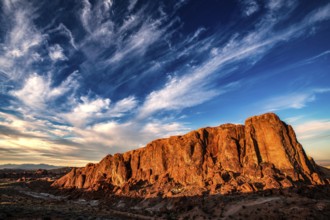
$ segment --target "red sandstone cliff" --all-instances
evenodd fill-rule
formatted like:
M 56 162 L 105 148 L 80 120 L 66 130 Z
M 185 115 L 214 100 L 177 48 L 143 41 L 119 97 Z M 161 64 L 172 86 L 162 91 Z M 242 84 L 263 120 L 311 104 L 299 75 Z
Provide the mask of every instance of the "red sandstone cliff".
M 109 155 L 96 164 L 88 164 L 85 168 L 74 169 L 51 185 L 60 188 L 76 188 L 90 190 L 103 190 L 120 195 L 137 196 L 155 196 L 161 194 L 166 196 L 183 195 L 197 195 L 205 192 L 226 194 L 232 192 L 250 192 L 263 189 L 287 187 L 302 184 L 324 184 L 328 180 L 322 179 L 316 165 L 308 159 L 301 145 L 297 140 L 292 127 L 284 123 L 274 113 L 270 113 L 248 118 L 244 125 L 225 124 L 218 127 L 204 128 L 191 132 L 182 136 L 174 136 L 153 141 L 143 148 L 121 154 Z

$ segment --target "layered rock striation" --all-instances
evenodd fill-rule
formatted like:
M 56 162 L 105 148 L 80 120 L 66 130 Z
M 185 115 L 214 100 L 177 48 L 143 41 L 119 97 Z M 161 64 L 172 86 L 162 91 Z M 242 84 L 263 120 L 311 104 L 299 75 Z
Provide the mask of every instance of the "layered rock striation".
M 272 113 L 247 118 L 244 125 L 226 124 L 215 127 L 202 128 L 181 136 L 173 136 L 169 138 L 161 139 L 150 142 L 146 147 L 120 154 L 108 155 L 96 164 L 88 164 L 82 168 L 74 168 L 71 172 L 54 182 L 52 186 L 59 188 L 75 188 L 93 191 L 104 190 L 118 195 L 137 196 L 153 196 L 198 195 L 206 192 L 212 194 L 225 194 L 233 192 L 247 192 L 275 188 L 284 188 L 302 184 L 325 184 L 328 180 L 322 178 L 316 164 L 307 157 L 300 143 L 298 142 L 293 128 L 280 120 L 278 116 Z

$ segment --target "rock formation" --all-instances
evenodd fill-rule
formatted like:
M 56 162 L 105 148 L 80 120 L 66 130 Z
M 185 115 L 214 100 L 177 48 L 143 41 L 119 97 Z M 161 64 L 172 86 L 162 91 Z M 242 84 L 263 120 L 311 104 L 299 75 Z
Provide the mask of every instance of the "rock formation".
M 88 164 L 83 168 L 74 168 L 71 172 L 54 182 L 52 186 L 59 188 L 74 188 L 92 191 L 102 190 L 119 195 L 152 197 L 161 195 L 166 196 L 193 195 L 199 195 L 203 193 L 218 194 L 226 194 L 234 192 L 247 192 L 275 188 L 284 188 L 302 184 L 325 184 L 328 180 L 322 178 L 316 164 L 307 157 L 301 145 L 297 140 L 294 131 L 291 126 L 281 121 L 278 116 L 272 113 L 247 118 L 244 125 L 226 124 L 215 127 L 202 128 L 181 136 L 173 136 L 169 138 L 154 140 L 145 147 L 121 154 L 109 155 L 96 164 Z

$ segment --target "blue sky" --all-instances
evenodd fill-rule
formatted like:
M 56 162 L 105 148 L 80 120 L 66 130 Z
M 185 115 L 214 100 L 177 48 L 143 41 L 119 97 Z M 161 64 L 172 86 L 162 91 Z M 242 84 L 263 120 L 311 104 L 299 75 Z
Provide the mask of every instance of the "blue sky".
M 330 3 L 326 0 L 311 1 L 285 0 L 214 0 L 206 1 L 188 0 L 144 1 L 140 0 L 22 1 L 1 0 L 0 10 L 0 163 L 38 163 L 42 162 L 60 165 L 83 165 L 88 162 L 97 162 L 105 155 L 125 151 L 143 146 L 154 139 L 187 132 L 204 126 L 216 126 L 223 123 L 243 123 L 247 117 L 267 112 L 275 112 L 287 123 L 292 124 L 307 153 L 317 160 L 330 160 Z

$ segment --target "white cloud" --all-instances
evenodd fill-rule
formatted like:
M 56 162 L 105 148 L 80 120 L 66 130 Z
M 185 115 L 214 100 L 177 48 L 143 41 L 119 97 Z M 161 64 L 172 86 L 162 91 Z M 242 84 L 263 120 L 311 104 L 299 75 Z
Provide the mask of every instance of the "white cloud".
M 307 121 L 303 123 L 297 124 L 299 125 L 294 126 L 296 132 L 300 139 L 306 139 L 317 138 L 326 134 L 326 135 L 330 136 L 330 121 L 328 120 L 310 120 L 312 121 Z
M 249 16 L 253 14 L 259 10 L 259 6 L 257 2 L 253 0 L 245 0 L 241 1 L 242 6 L 243 5 L 242 9 L 243 11 L 243 15 L 248 16 Z
M 296 116 L 290 117 L 289 118 L 285 118 L 284 121 L 290 124 L 293 123 L 294 123 L 304 118 L 304 116 L 300 115 Z
M 300 109 L 304 107 L 309 103 L 314 101 L 316 99 L 316 95 L 322 93 L 329 92 L 330 90 L 330 89 L 326 88 L 321 88 L 317 89 L 312 90 L 299 93 L 293 93 L 271 98 L 264 102 L 264 110 L 267 111 L 274 111 L 288 109 L 292 109 L 290 108 L 296 109 Z
M 287 109 L 293 108 L 294 109 L 299 109 L 305 107 L 308 102 L 311 102 L 315 100 L 315 96 L 314 94 L 310 94 L 306 93 L 308 94 L 291 94 L 283 96 L 272 98 L 268 100 L 266 105 L 265 107 L 266 111 L 273 111 Z
M 80 100 L 74 100 L 73 107 L 72 111 L 68 113 L 62 114 L 62 117 L 66 119 L 68 121 L 73 125 L 79 127 L 81 127 L 85 125 L 90 122 L 91 118 L 93 118 L 99 116 L 104 112 L 109 109 L 110 101 L 110 99 L 103 99 L 98 97 L 94 99 L 90 99 L 89 97 L 80 97 Z
M 84 28 L 90 35 L 88 40 L 97 40 L 104 43 L 109 42 L 110 37 L 111 37 L 114 26 L 114 24 L 109 18 L 111 7 L 113 2 L 108 0 L 106 1 L 99 1 L 92 7 L 91 3 L 87 0 L 83 0 L 82 3 L 83 8 L 80 12 L 80 19 Z
M 143 146 L 154 139 L 167 136 L 181 134 L 189 130 L 185 125 L 177 122 L 169 122 L 156 120 L 149 122 L 131 120 L 127 122 L 119 122 L 114 120 L 102 121 L 86 127 L 81 127 L 55 124 L 50 121 L 36 118 L 33 115 L 27 114 L 22 118 L 6 113 L 0 112 L 0 131 L 3 125 L 11 129 L 7 132 L 7 136 L 0 133 L 0 148 L 5 146 L 13 151 L 18 151 L 21 153 L 9 154 L 6 156 L 6 160 L 18 160 L 15 156 L 24 156 L 28 158 L 33 158 L 39 161 L 52 161 L 57 164 L 62 164 L 67 165 L 68 161 L 75 160 L 76 164 L 81 166 L 93 160 L 97 161 L 102 158 L 105 154 L 116 152 L 123 152 L 133 148 Z M 91 100 L 89 99 L 84 102 L 94 103 L 96 107 L 81 104 L 80 111 L 85 113 L 98 112 L 102 108 L 107 108 L 108 101 L 99 99 Z M 131 102 L 132 98 L 128 98 L 120 104 L 123 108 L 132 104 L 122 104 Z M 54 157 L 59 159 L 54 161 Z
M 303 145 L 304 149 L 308 155 L 313 157 L 314 159 L 321 160 L 329 160 L 330 156 L 329 150 L 330 130 L 330 122 L 329 118 L 322 118 L 314 119 L 310 118 L 306 115 L 303 115 L 291 118 L 293 120 L 286 120 L 292 124 L 293 128 L 296 133 L 298 141 Z
M 119 123 L 115 121 L 106 121 L 94 124 L 94 125 L 87 127 L 83 129 L 75 128 L 76 138 L 75 136 L 74 141 L 87 146 L 96 146 L 105 150 L 110 150 L 113 148 L 120 149 L 124 151 L 132 147 L 136 147 L 137 144 L 141 137 L 139 137 L 138 130 L 139 126 L 130 122 L 124 123 Z
M 221 70 L 226 66 L 244 59 L 253 60 L 258 60 L 267 50 L 284 39 L 279 38 L 269 39 L 267 34 L 275 23 L 271 23 L 266 19 L 268 22 L 264 21 L 258 28 L 258 29 L 241 38 L 236 34 L 224 45 L 220 52 L 214 53 L 212 57 L 207 60 L 199 67 L 185 72 L 182 77 L 175 77 L 169 80 L 163 88 L 157 91 L 154 91 L 148 95 L 143 105 L 140 109 L 140 117 L 145 117 L 160 110 L 178 110 L 200 104 L 228 90 L 229 87 L 233 88 L 233 85 L 222 86 L 225 88 L 214 90 L 210 88 L 214 78 L 211 76 L 216 73 L 219 73 L 218 79 L 225 76 L 226 72 Z M 213 40 L 214 35 L 209 39 Z
M 90 32 L 91 32 L 90 28 L 89 19 L 90 21 L 91 11 L 91 5 L 89 1 L 90 0 L 83 0 L 82 3 L 83 4 L 83 8 L 81 14 L 81 18 L 82 24 L 83 24 L 85 29 Z
M 267 2 L 267 7 L 272 10 L 276 10 L 282 8 L 286 1 L 284 0 L 270 0 L 268 1 Z
M 299 122 L 294 124 L 293 127 L 297 135 L 298 139 L 303 146 L 307 153 L 309 155 L 319 160 L 328 160 L 330 157 L 329 151 L 330 129 L 330 119 L 312 119 L 305 121 Z
M 54 33 L 58 33 L 61 34 L 61 35 L 66 37 L 69 41 L 72 47 L 77 50 L 78 48 L 76 44 L 75 39 L 71 31 L 62 23 L 61 23 L 55 28 L 47 31 L 47 35 L 50 35 Z
M 305 23 L 313 24 L 314 23 L 321 21 L 329 20 L 330 18 L 330 4 L 326 4 L 328 5 L 322 7 L 318 9 L 317 9 L 308 15 L 304 20 Z
M 256 25 L 256 30 L 247 34 L 246 36 L 242 37 L 235 33 L 225 46 L 224 45 L 220 52 L 212 53 L 213 56 L 207 60 L 198 68 L 192 70 L 191 73 L 188 72 L 181 77 L 175 77 L 169 80 L 163 88 L 157 91 L 154 91 L 148 95 L 143 105 L 140 110 L 140 117 L 145 117 L 160 110 L 176 110 L 197 105 L 202 103 L 214 97 L 224 91 L 219 92 L 219 87 L 217 90 L 209 89 L 213 79 L 210 76 L 217 72 L 224 76 L 221 72 L 221 68 L 244 59 L 251 60 L 253 64 L 262 57 L 271 48 L 277 44 L 295 37 L 302 34 L 302 30 L 314 23 L 302 23 L 297 26 L 292 26 L 285 30 L 279 33 L 272 33 L 272 27 L 281 20 L 274 20 L 271 16 L 267 16 Z M 289 96 L 273 98 L 266 103 L 266 109 L 270 111 L 287 108 L 301 108 L 315 99 L 315 94 L 321 93 L 315 90 L 309 93 L 293 94 Z M 312 13 L 307 17 L 328 18 L 324 16 L 315 16 L 319 14 L 323 15 L 324 8 L 322 12 L 318 11 Z M 282 2 L 273 2 L 272 8 L 282 7 Z M 322 19 L 314 19 L 313 22 L 317 22 Z M 271 32 L 274 37 L 269 37 Z M 217 78 L 222 79 L 219 75 Z
M 9 51 L 10 56 L 14 57 L 17 58 L 15 57 L 20 57 L 24 55 L 24 54 L 21 50 L 17 49 L 12 49 L 14 50 Z
M 131 97 L 128 97 L 118 101 L 106 114 L 108 114 L 112 116 L 113 117 L 120 117 L 124 115 L 124 114 L 128 112 L 132 113 L 132 111 L 136 108 L 138 103 L 135 97 L 129 96 Z
M 145 101 L 140 110 L 139 117 L 146 117 L 160 110 L 177 110 L 197 105 L 202 103 L 210 99 L 219 94 L 216 90 L 209 90 L 205 88 L 207 82 L 202 80 L 203 76 L 203 72 L 197 72 L 190 75 L 186 75 L 180 78 L 176 77 L 170 79 L 163 89 L 158 90 L 153 92 L 148 95 Z
M 98 98 L 94 100 L 90 100 L 86 97 L 81 97 L 81 99 L 83 102 L 83 103 L 78 105 L 74 110 L 75 113 L 96 113 L 100 111 L 101 110 L 108 109 L 108 107 L 110 103 L 110 99 L 104 99 Z
M 37 62 L 38 61 L 43 61 L 44 60 L 39 53 L 35 52 L 33 52 L 32 55 L 33 60 Z
M 169 20 L 170 16 L 163 13 L 157 17 L 154 16 L 154 12 L 149 9 L 148 4 L 132 14 L 130 10 L 137 3 L 133 0 L 128 7 L 129 8 L 128 12 L 123 13 L 122 16 L 125 19 L 121 22 L 115 22 L 116 18 L 112 18 L 111 8 L 103 7 L 102 5 L 102 1 L 97 2 L 92 6 L 88 0 L 86 0 L 82 3 L 83 7 L 79 14 L 81 22 L 88 33 L 84 40 L 80 43 L 80 47 L 89 60 L 94 60 L 106 51 L 112 51 L 114 54 L 108 54 L 105 60 L 101 61 L 102 65 L 111 66 L 111 67 L 121 65 L 126 62 L 121 62 L 126 60 L 143 56 L 150 46 L 160 43 L 169 36 L 173 34 L 175 30 L 168 31 L 179 20 L 177 19 Z M 99 47 L 95 51 L 95 42 L 103 47 Z M 159 9 L 161 12 L 161 7 Z
M 140 116 L 144 117 L 160 110 L 176 110 L 200 104 L 214 97 L 220 93 L 209 88 L 213 78 L 209 76 L 217 72 L 224 76 L 221 72 L 221 68 L 244 59 L 251 60 L 252 64 L 261 58 L 271 48 L 277 44 L 291 39 L 301 35 L 306 28 L 315 23 L 329 18 L 327 17 L 328 6 L 321 10 L 316 10 L 307 16 L 309 22 L 292 26 L 278 33 L 273 33 L 273 27 L 279 22 L 281 18 L 275 19 L 270 15 L 278 13 L 278 9 L 291 5 L 294 3 L 287 4 L 282 1 L 271 1 L 269 4 L 270 11 L 269 16 L 265 16 L 256 26 L 255 30 L 242 37 L 238 34 L 234 34 L 227 44 L 224 45 L 221 50 L 217 49 L 217 51 L 212 53 L 212 57 L 204 62 L 199 68 L 193 69 L 191 73 L 188 72 L 181 77 L 177 77 L 170 79 L 162 89 L 153 92 L 149 94 L 140 110 Z M 269 110 L 273 110 L 287 108 L 301 108 L 305 106 L 307 102 L 311 102 L 315 99 L 315 95 L 319 91 L 312 91 L 311 93 L 299 94 L 293 94 L 289 97 L 276 97 L 270 101 L 266 108 Z M 287 7 L 287 13 L 291 13 L 292 8 Z M 210 37 L 211 42 L 216 35 Z M 203 97 L 196 100 L 194 97 Z M 218 79 L 222 78 L 218 75 Z M 196 44 L 197 47 L 201 45 Z M 281 16 L 284 18 L 287 16 Z
M 44 77 L 37 75 L 39 74 L 34 73 L 26 80 L 24 85 L 21 90 L 13 91 L 12 90 L 11 94 L 16 97 L 20 100 L 25 104 L 30 107 L 38 109 L 45 108 L 45 104 L 47 100 L 49 97 L 48 93 L 50 89 L 50 83 L 49 79 L 45 79 Z
M 4 42 L 1 46 L 3 51 L 0 55 L 0 68 L 4 71 L 8 73 L 12 79 L 16 80 L 22 78 L 29 67 L 31 63 L 35 62 L 35 59 L 31 55 L 34 51 L 38 47 L 43 44 L 44 37 L 42 35 L 36 28 L 30 18 L 32 13 L 30 9 L 29 4 L 25 5 L 20 2 L 12 1 L 3 1 L 3 11 L 4 15 L 8 21 L 5 27 L 9 29 L 8 30 L 3 38 Z
M 7 148 L 14 152 L 14 154 L 3 152 L 6 158 L 1 158 L 2 161 L 6 160 L 7 161 L 13 160 L 19 161 L 21 157 L 25 157 L 28 159 L 35 159 L 33 160 L 48 162 L 53 161 L 58 164 L 68 165 L 68 161 L 75 160 L 74 164 L 81 166 L 94 159 L 98 160 L 104 155 L 98 153 L 98 151 L 91 151 L 88 146 L 81 145 L 77 142 L 73 142 L 74 138 L 66 138 L 77 135 L 76 130 L 80 129 L 65 125 L 55 124 L 47 120 L 37 118 L 27 112 L 24 116 L 24 119 L 11 114 L 0 112 L 0 151 Z
M 177 135 L 182 134 L 190 130 L 183 124 L 176 122 L 169 122 L 156 120 L 148 123 L 133 120 L 126 122 L 121 123 L 113 120 L 101 122 L 83 129 L 74 128 L 74 132 L 78 135 L 73 139 L 76 142 L 86 146 L 95 146 L 102 147 L 102 150 L 105 151 L 113 149 L 122 152 L 139 147 L 144 146 L 153 139 L 168 137 L 172 135 Z
M 72 90 L 77 88 L 78 84 L 76 80 L 77 72 L 72 74 L 57 87 L 51 87 L 51 81 L 50 76 L 42 76 L 35 73 L 31 74 L 25 81 L 21 89 L 17 90 L 13 90 L 9 93 L 13 96 L 17 98 L 23 103 L 30 109 L 37 110 L 46 110 L 49 103 L 50 102 L 59 97 Z
M 60 45 L 56 44 L 53 46 L 49 47 L 49 57 L 50 57 L 52 61 L 56 62 L 57 61 L 61 61 L 69 59 L 65 56 L 63 48 Z
M 130 0 L 130 2 L 128 6 L 128 10 L 131 11 L 133 9 L 134 9 L 135 6 L 138 0 Z
M 26 17 L 28 16 L 27 11 L 18 10 L 14 15 L 15 17 L 15 25 L 14 27 L 10 33 L 10 45 L 14 47 L 13 49 L 19 51 L 23 54 L 27 53 L 27 51 L 31 48 L 40 44 L 42 40 L 42 37 L 40 33 L 34 28 L 33 24 L 30 23 L 30 20 Z
M 9 69 L 10 73 L 12 71 L 10 71 L 13 65 L 14 65 L 14 61 L 8 57 L 4 56 L 0 56 L 0 62 L 1 70 L 7 72 L 8 72 Z M 9 74 L 12 75 L 14 74 Z
M 103 121 L 107 119 L 114 118 L 122 117 L 126 115 L 132 115 L 137 105 L 137 100 L 132 96 L 122 99 L 112 105 L 110 98 L 102 98 L 100 97 L 92 98 L 85 96 L 80 98 L 80 100 L 73 100 L 71 104 L 72 108 L 71 112 L 65 113 L 60 114 L 66 121 L 70 122 L 74 126 L 82 128 L 89 124 L 94 124 L 98 121 L 103 120 Z
M 330 54 L 330 50 L 327 50 L 319 54 L 304 60 L 297 63 L 299 64 L 296 65 L 303 65 L 311 63 L 319 59 L 324 57 L 325 56 L 329 56 Z
M 160 21 L 157 20 L 151 23 L 146 23 L 142 25 L 137 32 L 133 34 L 126 40 L 119 41 L 116 46 L 117 50 L 116 51 L 113 55 L 107 62 L 107 63 L 111 64 L 120 62 L 122 60 L 127 56 L 129 55 L 131 57 L 133 54 L 138 55 L 143 55 L 149 46 L 156 42 L 164 32 L 166 30 L 164 29 L 158 29 L 158 25 L 161 25 Z M 128 24 L 126 23 L 126 27 L 124 28 L 127 28 Z
M 103 3 L 104 7 L 105 5 L 105 10 L 107 11 L 112 7 L 113 3 L 113 1 L 111 0 L 104 0 Z
M 14 147 L 24 142 L 22 146 L 26 146 L 33 149 L 44 149 L 47 145 L 47 140 L 50 136 L 55 137 L 62 137 L 67 135 L 71 133 L 72 128 L 62 125 L 55 125 L 46 120 L 39 119 L 30 114 L 26 113 L 23 118 L 21 118 L 11 114 L 0 112 L 0 126 L 3 126 L 9 128 L 7 131 L 7 135 L 0 134 L 1 138 L 4 142 L 10 140 L 10 144 Z M 37 142 L 42 143 L 41 145 L 36 144 Z M 33 141 L 29 141 L 30 139 Z M 24 143 L 28 142 L 30 143 Z
M 198 28 L 192 36 L 193 37 L 188 37 L 186 41 L 183 43 L 188 44 L 198 39 L 201 34 L 206 31 L 206 28 L 202 27 Z
M 165 123 L 161 121 L 155 121 L 145 124 L 145 125 L 142 130 L 142 134 L 143 133 L 147 136 L 151 136 L 150 139 L 151 140 L 156 137 L 168 137 L 174 135 L 179 135 L 189 131 L 190 129 L 183 125 L 183 124 L 176 122 Z

